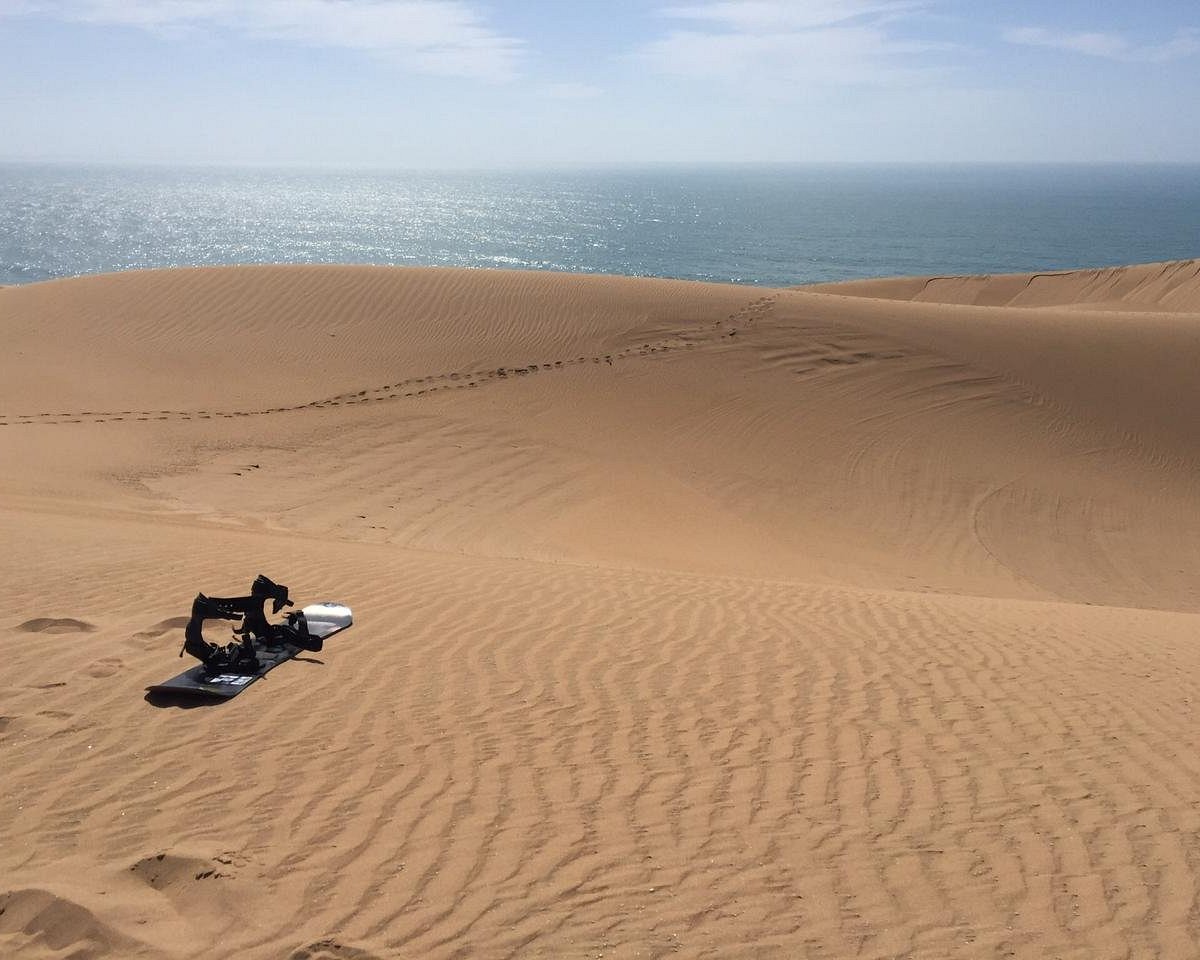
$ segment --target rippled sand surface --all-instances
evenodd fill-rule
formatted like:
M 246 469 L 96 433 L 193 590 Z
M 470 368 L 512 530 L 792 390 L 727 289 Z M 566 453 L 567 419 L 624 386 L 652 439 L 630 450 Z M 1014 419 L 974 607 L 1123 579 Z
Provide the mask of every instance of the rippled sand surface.
M 1200 953 L 1197 721 L 1200 503 L 1200 263 L 1018 277 L 916 278 L 787 290 L 535 273 L 332 267 L 244 267 L 99 276 L 0 289 L 0 572 L 5 689 L 0 714 L 0 954 L 29 958 L 754 957 L 1193 957 Z M 336 599 L 354 607 L 356 626 L 218 706 L 146 700 L 145 686 L 173 675 L 191 597 L 242 592 L 260 571 L 288 585 L 299 602 Z

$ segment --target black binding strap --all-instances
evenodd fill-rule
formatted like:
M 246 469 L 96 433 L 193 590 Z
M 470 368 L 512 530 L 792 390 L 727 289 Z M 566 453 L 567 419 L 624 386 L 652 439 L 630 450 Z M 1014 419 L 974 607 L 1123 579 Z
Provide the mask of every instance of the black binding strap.
M 208 671 L 254 672 L 260 665 L 254 650 L 253 640 L 274 645 L 289 640 L 308 649 L 312 647 L 293 638 L 298 635 L 290 624 L 273 625 L 266 620 L 265 603 L 269 598 L 272 602 L 272 612 L 277 613 L 285 606 L 292 606 L 286 586 L 274 582 L 260 574 L 252 584 L 250 596 L 228 598 L 210 597 L 200 593 L 193 602 L 191 616 L 185 630 L 185 640 L 179 656 L 186 652 L 200 660 Z M 241 637 L 241 642 L 224 647 L 206 641 L 203 636 L 203 624 L 209 619 L 242 620 L 242 626 L 233 630 Z M 303 614 L 289 615 L 289 621 L 296 617 L 303 623 Z M 307 630 L 302 628 L 300 633 L 307 638 Z

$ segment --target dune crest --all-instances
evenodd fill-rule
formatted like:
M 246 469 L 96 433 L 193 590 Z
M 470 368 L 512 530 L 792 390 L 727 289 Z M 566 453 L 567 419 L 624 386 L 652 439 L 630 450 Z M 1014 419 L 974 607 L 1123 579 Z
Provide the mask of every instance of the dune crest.
M 965 305 L 1024 307 L 1062 307 L 1200 313 L 1200 260 L 1190 259 L 1155 264 L 1024 274 L 1004 274 L 954 277 L 911 277 L 887 278 L 811 285 L 802 289 L 862 297 Z
M 94 276 L 0 290 L 0 523 L 7 688 L 0 723 L 5 818 L 0 818 L 0 950 L 19 956 L 325 958 L 575 956 L 1193 956 L 1200 950 L 1194 805 L 1200 770 L 1191 753 L 1200 557 L 1200 385 L 1194 375 L 1200 325 L 1194 262 L 1042 276 L 876 281 L 788 290 L 538 273 L 338 267 L 245 267 Z M 183 616 L 196 590 L 229 595 L 263 572 L 288 584 L 299 601 L 337 599 L 355 608 L 356 626 L 219 707 L 146 703 L 144 686 L 178 671 Z

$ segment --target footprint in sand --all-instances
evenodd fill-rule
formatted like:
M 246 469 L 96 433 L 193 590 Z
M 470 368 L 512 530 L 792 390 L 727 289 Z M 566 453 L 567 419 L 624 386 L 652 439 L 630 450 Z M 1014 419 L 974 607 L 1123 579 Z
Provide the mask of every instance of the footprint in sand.
M 132 635 L 131 639 L 138 642 L 142 649 L 149 649 L 158 645 L 159 639 L 167 633 L 184 629 L 189 621 L 188 617 L 178 616 L 165 619 L 143 630 Z
M 189 617 L 179 616 L 165 619 L 133 635 L 135 639 L 156 638 L 170 631 L 184 628 L 189 621 Z
M 288 960 L 380 960 L 380 955 L 329 938 L 311 943 L 294 951 L 288 956 Z
M 143 955 L 144 945 L 120 932 L 85 905 L 43 889 L 25 888 L 0 892 L 0 936 L 6 944 L 6 956 L 27 955 L 35 956 L 80 957 Z M 104 948 L 99 952 L 95 949 L 101 944 Z
M 162 890 L 205 880 L 232 878 L 235 874 L 232 868 L 233 860 L 227 855 L 210 858 L 172 854 L 164 852 L 145 857 L 130 866 L 129 871 L 137 878 L 153 889 Z
M 119 671 L 124 664 L 121 659 L 114 657 L 108 657 L 94 661 L 87 667 L 86 672 L 91 676 L 98 679 L 106 678 L 113 675 Z
M 49 634 L 61 634 L 94 632 L 97 628 L 92 623 L 72 618 L 35 618 L 19 624 L 15 629 L 22 632 Z

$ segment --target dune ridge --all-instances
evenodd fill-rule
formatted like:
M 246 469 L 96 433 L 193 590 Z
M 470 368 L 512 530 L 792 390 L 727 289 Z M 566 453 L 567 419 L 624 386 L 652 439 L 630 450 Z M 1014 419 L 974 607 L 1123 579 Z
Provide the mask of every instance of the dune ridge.
M 0 951 L 20 957 L 527 957 L 532 956 L 1193 957 L 1200 948 L 1194 706 L 1199 605 L 1195 354 L 1200 321 L 1180 268 L 1135 267 L 1048 291 L 1037 281 L 995 306 L 964 280 L 971 304 L 853 293 L 870 283 L 789 290 L 536 273 L 327 267 L 247 267 L 120 274 L 0 289 L 0 330 L 13 347 L 0 358 L 0 531 L 7 614 L 0 621 L 10 683 L 0 715 Z M 260 571 L 285 581 L 299 600 L 338 599 L 355 608 L 356 627 L 217 707 L 154 706 L 141 690 L 173 673 L 190 596 L 240 590 Z
M 985 306 L 1038 307 L 1063 306 L 1079 308 L 1160 311 L 1194 313 L 1200 310 L 1200 260 L 1190 259 L 1127 267 L 1112 267 L 1027 274 L 1002 274 L 950 277 L 937 276 L 885 278 L 811 285 L 803 289 L 882 299 Z

